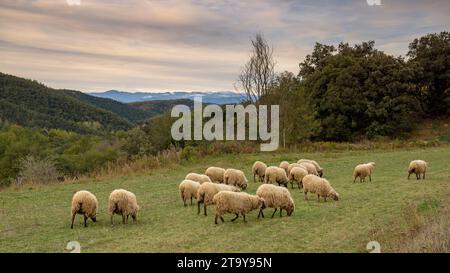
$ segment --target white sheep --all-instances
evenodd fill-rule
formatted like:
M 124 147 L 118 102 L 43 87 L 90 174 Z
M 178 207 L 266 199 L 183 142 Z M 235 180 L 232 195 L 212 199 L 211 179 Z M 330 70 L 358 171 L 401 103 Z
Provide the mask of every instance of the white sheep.
M 422 160 L 414 160 L 410 162 L 408 170 L 408 180 L 413 172 L 416 176 L 417 180 L 421 179 L 420 178 L 421 173 L 424 180 L 425 178 L 425 174 L 427 170 L 428 166 L 427 162 L 426 162 Z
M 339 195 L 332 187 L 328 180 L 319 177 L 314 175 L 309 174 L 304 177 L 302 182 L 305 196 L 305 200 L 307 200 L 307 193 L 309 192 L 317 194 L 318 198 L 318 201 L 320 201 L 320 197 L 324 197 L 325 202 L 327 197 L 329 197 L 335 200 L 339 200 Z
M 354 181 L 352 182 L 355 182 L 358 177 L 360 178 L 360 182 L 364 182 L 365 181 L 365 177 L 369 176 L 369 181 L 371 181 L 371 176 L 373 173 L 375 167 L 375 163 L 373 162 L 369 162 L 371 163 L 361 164 L 357 165 L 354 169 L 353 174 Z
M 248 181 L 244 173 L 240 170 L 230 168 L 225 171 L 224 176 L 224 182 L 225 184 L 239 187 L 244 190 L 247 188 L 248 182 Z
M 206 182 L 202 184 L 201 184 L 197 192 L 197 198 L 198 214 L 200 214 L 200 206 L 203 202 L 204 206 L 204 215 L 207 216 L 207 206 L 213 204 L 213 198 L 218 192 L 223 191 L 229 191 L 238 192 L 241 190 L 240 189 L 234 186 L 223 184 L 218 184 L 210 182 Z
M 193 198 L 197 199 L 197 192 L 201 184 L 198 182 L 190 180 L 184 180 L 180 183 L 179 187 L 180 195 L 182 200 L 184 204 L 184 206 L 187 206 L 186 201 L 189 197 L 192 205 L 193 203 Z
M 286 174 L 287 176 L 288 174 L 288 168 L 290 164 L 290 163 L 286 161 L 282 161 L 279 166 L 281 168 L 285 170 Z
M 253 164 L 252 169 L 252 170 L 254 181 L 255 182 L 255 176 L 258 176 L 259 180 L 259 182 L 263 182 L 264 180 L 265 171 L 267 167 L 267 166 L 264 162 L 258 161 L 257 161 Z
M 279 167 L 273 166 L 271 166 L 266 169 L 264 183 L 270 183 L 268 184 L 277 183 L 279 185 L 283 184 L 286 188 L 288 183 L 288 178 L 284 169 Z
M 87 227 L 87 218 L 91 218 L 93 222 L 96 222 L 96 218 L 98 203 L 96 196 L 88 191 L 82 190 L 83 191 L 78 191 L 74 194 L 72 198 L 71 209 L 71 229 L 73 229 L 74 222 L 76 214 L 82 214 L 84 217 L 84 226 Z
M 198 182 L 201 184 L 205 182 L 212 182 L 210 178 L 207 175 L 195 173 L 190 173 L 185 176 L 185 180 L 190 180 Z
M 256 195 L 264 199 L 264 208 L 273 208 L 275 209 L 272 215 L 272 219 L 279 208 L 280 210 L 280 218 L 282 215 L 282 209 L 286 210 L 288 216 L 290 216 L 294 210 L 295 206 L 291 195 L 288 189 L 278 186 L 270 184 L 264 184 L 259 186 L 256 192 Z M 261 215 L 264 219 L 263 208 L 261 208 L 258 217 L 258 219 Z
M 292 168 L 289 175 L 289 179 L 291 183 L 291 187 L 293 188 L 294 181 L 297 184 L 299 189 L 303 187 L 302 185 L 302 181 L 305 176 L 309 174 L 308 173 L 306 169 L 302 167 L 296 167 Z
M 243 217 L 244 222 L 246 222 L 246 214 L 253 210 L 257 209 L 264 208 L 264 201 L 261 197 L 243 192 L 237 192 L 221 191 L 214 196 L 213 201 L 215 205 L 215 209 L 216 213 L 215 218 L 215 224 L 218 224 L 218 218 L 220 217 L 221 221 L 224 222 L 224 220 L 222 216 L 226 213 L 233 213 L 237 216 L 230 221 L 235 221 L 239 216 L 240 213 Z
M 224 178 L 225 169 L 218 167 L 210 167 L 205 171 L 205 175 L 206 175 L 210 178 L 211 182 L 214 182 L 223 183 L 223 176 Z
M 312 174 L 318 176 L 319 176 L 319 175 L 315 166 L 315 165 L 309 162 L 303 162 L 298 164 L 302 165 L 308 172 L 308 174 Z
M 300 167 L 305 169 L 306 171 L 306 167 L 298 163 L 293 163 L 289 165 L 288 170 L 288 177 L 289 179 L 289 175 L 292 169 L 292 168 L 296 167 Z
M 323 175 L 323 167 L 322 169 L 320 165 L 319 165 L 317 161 L 309 159 L 301 159 L 296 162 L 299 163 L 299 164 L 305 162 L 313 164 L 316 168 L 316 170 L 319 176 L 322 177 Z
M 108 213 L 110 217 L 111 224 L 113 224 L 113 215 L 116 214 L 122 215 L 122 222 L 127 225 L 128 221 L 128 217 L 131 215 L 134 222 L 137 220 L 137 213 L 139 208 L 135 194 L 126 190 L 122 189 L 117 189 L 112 191 L 109 197 L 108 204 Z

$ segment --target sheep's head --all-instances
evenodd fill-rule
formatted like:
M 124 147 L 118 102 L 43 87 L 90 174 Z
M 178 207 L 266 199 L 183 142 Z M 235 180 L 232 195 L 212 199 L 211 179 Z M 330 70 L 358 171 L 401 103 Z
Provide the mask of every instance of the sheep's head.
M 91 217 L 92 221 L 94 222 L 98 221 L 96 219 L 96 213 L 92 216 Z
M 258 207 L 262 209 L 265 209 L 266 207 L 265 201 L 262 197 L 258 197 Z
M 333 189 L 333 192 L 332 190 L 328 196 L 329 197 L 336 201 L 340 200 L 339 199 L 339 194 L 335 191 Z
M 321 170 L 318 170 L 318 173 L 321 178 L 323 175 L 323 169 L 319 169 Z
M 286 209 L 288 217 L 289 215 L 290 217 L 293 212 L 294 210 L 294 204 L 292 203 L 290 203 Z

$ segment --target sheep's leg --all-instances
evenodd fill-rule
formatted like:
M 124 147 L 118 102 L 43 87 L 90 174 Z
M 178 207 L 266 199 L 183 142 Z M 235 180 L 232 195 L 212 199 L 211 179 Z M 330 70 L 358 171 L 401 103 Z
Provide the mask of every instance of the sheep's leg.
M 419 180 L 420 178 L 420 177 L 416 172 L 416 179 Z
M 272 218 L 273 218 L 277 210 L 277 209 L 276 207 L 271 217 Z
M 204 215 L 207 216 L 207 207 L 205 202 L 204 205 Z
M 246 222 L 247 222 L 246 219 L 245 214 L 243 213 L 241 213 L 243 217 L 243 221 Z
M 371 175 L 369 175 L 369 180 L 371 183 Z
M 133 222 L 135 223 L 137 220 L 136 215 L 132 215 Z
M 327 201 L 327 197 L 325 195 L 324 200 L 326 203 Z
M 85 214 L 84 216 L 84 227 L 87 227 L 87 220 L 88 218 Z
M 201 201 L 199 201 L 197 202 L 198 208 L 198 216 L 200 213 L 200 207 Z
M 185 208 L 187 206 L 186 201 L 186 200 L 183 196 L 183 201 Z
M 74 219 L 75 221 L 75 215 L 77 214 L 73 213 L 72 216 L 71 225 L 71 229 L 73 229 Z
M 125 224 L 125 216 L 126 215 L 122 214 L 122 223 Z
M 126 224 L 128 224 L 129 215 L 127 215 L 126 218 Z
M 220 218 L 222 222 L 223 224 L 224 222 L 224 220 L 222 216 L 220 216 Z
M 357 178 L 355 175 L 353 183 L 357 182 L 356 181 L 356 177 Z
M 425 171 L 423 174 L 423 179 L 425 179 Z
M 320 195 L 318 193 L 317 198 L 318 196 L 318 202 L 320 202 Z
M 282 217 L 282 208 L 280 208 L 280 217 Z
M 307 191 L 305 191 L 304 194 L 304 199 L 307 200 L 308 200 L 307 197 Z
M 260 211 L 259 211 L 257 219 L 261 218 L 260 217 L 261 215 L 264 219 L 263 209 L 261 208 L 260 207 Z
M 256 183 L 256 176 L 257 175 L 253 174 L 254 183 Z
M 113 214 L 111 214 L 110 217 L 110 222 L 112 226 L 113 224 Z
M 237 213 L 234 214 L 237 216 L 230 221 L 234 222 L 239 216 L 239 214 Z
M 217 222 L 219 216 L 217 213 L 215 216 L 215 222 L 216 226 L 218 224 L 218 220 Z
M 291 189 L 295 188 L 292 186 L 294 185 L 293 181 L 289 182 L 291 183 Z
M 191 198 L 191 205 L 193 205 L 193 197 L 191 196 L 190 200 Z

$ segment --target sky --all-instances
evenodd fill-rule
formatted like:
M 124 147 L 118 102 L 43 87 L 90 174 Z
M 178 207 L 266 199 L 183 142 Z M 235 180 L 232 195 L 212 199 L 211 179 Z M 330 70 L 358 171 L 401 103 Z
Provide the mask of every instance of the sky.
M 298 65 L 312 50 L 315 43 L 337 44 L 342 41 L 352 44 L 374 39 L 376 48 L 395 56 L 406 54 L 409 43 L 415 38 L 430 33 L 450 30 L 450 0 L 318 0 L 305 1 L 297 0 L 250 0 L 246 1 L 216 0 L 203 1 L 193 0 L 0 0 L 0 72 L 37 80 L 51 87 L 72 89 L 87 92 L 105 91 L 110 89 L 132 91 L 233 91 L 240 70 L 250 56 L 250 39 L 257 33 L 261 33 L 273 47 L 277 72 L 288 71 L 298 74 Z

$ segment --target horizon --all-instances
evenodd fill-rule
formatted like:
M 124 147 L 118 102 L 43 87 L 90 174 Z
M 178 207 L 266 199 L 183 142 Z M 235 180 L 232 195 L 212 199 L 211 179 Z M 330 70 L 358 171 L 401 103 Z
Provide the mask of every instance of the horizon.
M 241 68 L 248 59 L 250 51 L 250 37 L 261 32 L 274 48 L 277 72 L 289 71 L 297 75 L 299 63 L 313 50 L 315 42 L 335 45 L 342 41 L 353 44 L 374 39 L 376 48 L 390 55 L 405 56 L 409 43 L 423 35 L 447 30 L 450 25 L 450 2 L 442 0 L 424 1 L 399 1 L 381 0 L 381 5 L 377 5 L 378 1 L 360 0 L 336 1 L 269 1 L 229 2 L 181 1 L 155 1 L 133 0 L 127 2 L 95 0 L 48 0 L 18 1 L 6 0 L 0 2 L 0 59 L 0 71 L 20 77 L 36 80 L 52 88 L 77 90 L 87 93 L 97 93 L 112 90 L 152 93 L 177 92 L 236 92 L 234 86 Z M 127 14 L 135 14 L 132 18 Z

